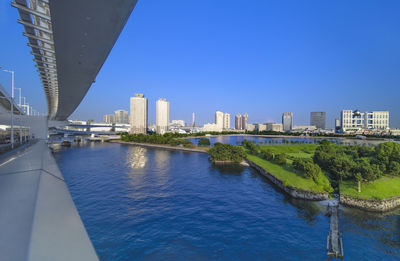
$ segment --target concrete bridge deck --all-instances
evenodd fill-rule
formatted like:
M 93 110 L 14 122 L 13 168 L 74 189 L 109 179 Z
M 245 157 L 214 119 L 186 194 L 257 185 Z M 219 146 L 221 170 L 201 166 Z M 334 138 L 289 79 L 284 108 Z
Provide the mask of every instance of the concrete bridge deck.
M 29 146 L 26 146 L 3 155 L 0 159 L 0 246 L 1 260 L 9 261 L 28 260 L 99 260 L 71 197 L 63 177 L 45 141 L 39 141 Z

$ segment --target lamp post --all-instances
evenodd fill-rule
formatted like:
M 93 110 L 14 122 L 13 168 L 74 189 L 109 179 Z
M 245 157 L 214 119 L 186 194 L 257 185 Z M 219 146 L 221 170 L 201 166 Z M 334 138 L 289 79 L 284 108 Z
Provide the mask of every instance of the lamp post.
M 12 79 L 12 89 L 11 102 L 10 100 L 11 106 L 11 144 L 12 150 L 14 147 L 14 113 L 14 101 L 13 103 L 14 97 L 14 71 L 8 70 L 2 70 L 5 72 L 11 73 Z
M 20 144 L 22 144 L 23 139 L 22 138 L 22 116 L 20 112 L 19 117 L 19 123 L 20 121 L 19 126 L 20 124 L 19 129 Z M 14 89 L 19 90 L 19 103 L 18 105 L 21 111 L 21 95 L 22 89 L 20 88 L 16 88 Z

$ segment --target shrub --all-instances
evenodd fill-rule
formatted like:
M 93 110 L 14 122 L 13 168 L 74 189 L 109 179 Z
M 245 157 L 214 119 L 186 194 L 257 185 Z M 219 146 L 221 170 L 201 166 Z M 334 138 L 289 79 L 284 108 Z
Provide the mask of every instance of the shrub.
M 201 146 L 209 146 L 210 144 L 210 140 L 207 138 L 202 138 L 198 141 L 198 145 Z
M 270 150 L 269 149 L 261 151 L 262 156 L 265 160 L 269 160 L 270 161 L 274 159 L 274 153 Z
M 281 165 L 287 164 L 286 163 L 286 154 L 284 153 L 279 153 L 281 154 L 277 154 L 275 157 L 276 162 Z

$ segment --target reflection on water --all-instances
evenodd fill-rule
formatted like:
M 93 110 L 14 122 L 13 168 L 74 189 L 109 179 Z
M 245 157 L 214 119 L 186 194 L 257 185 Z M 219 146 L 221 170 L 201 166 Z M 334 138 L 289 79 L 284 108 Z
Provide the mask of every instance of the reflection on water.
M 382 213 L 365 212 L 365 211 L 343 207 L 342 210 L 342 214 L 343 226 L 344 234 L 351 232 L 353 232 L 370 237 L 373 237 L 380 241 L 388 247 L 393 248 L 400 249 L 400 210 L 398 209 L 391 212 L 382 214 Z M 385 249 L 385 251 L 392 251 L 389 249 Z
M 221 173 L 226 174 L 232 174 L 239 175 L 243 172 L 246 167 L 245 167 L 242 165 L 238 164 L 220 163 L 212 163 L 210 162 L 211 169 L 216 170 L 217 170 Z
M 127 163 L 131 168 L 135 169 L 140 168 L 144 168 L 146 164 L 147 161 L 146 150 L 147 152 L 146 148 L 137 146 L 129 146 L 128 152 L 126 157 L 127 159 Z
M 169 151 L 160 149 L 157 149 L 153 151 L 154 153 L 155 162 L 157 166 L 158 169 L 168 170 L 170 165 L 170 157 L 171 153 Z

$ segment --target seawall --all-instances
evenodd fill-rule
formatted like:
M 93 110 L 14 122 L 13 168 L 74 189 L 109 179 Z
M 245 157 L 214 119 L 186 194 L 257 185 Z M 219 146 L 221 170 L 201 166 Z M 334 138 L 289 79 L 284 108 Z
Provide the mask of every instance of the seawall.
M 153 148 L 165 149 L 169 150 L 180 151 L 190 152 L 207 153 L 207 149 L 187 148 L 179 146 L 174 146 L 155 144 L 145 143 L 127 142 L 119 140 L 113 140 L 108 142 L 115 143 L 129 145 L 139 146 Z
M 348 196 L 341 194 L 340 197 L 340 203 L 347 206 L 356 208 L 369 211 L 378 212 L 384 212 L 392 210 L 400 206 L 400 196 L 381 200 L 377 200 L 361 199 Z
M 249 161 L 247 161 L 249 165 L 255 169 L 261 174 L 267 178 L 278 187 L 294 198 L 310 200 L 315 200 L 319 201 L 321 200 L 325 200 L 329 198 L 329 194 L 327 193 L 320 193 L 303 190 L 289 186 L 285 186 L 282 181 L 266 171 L 261 167 L 254 163 Z

